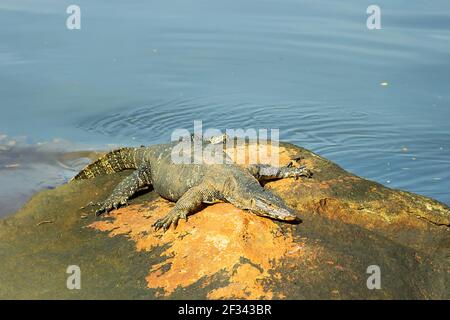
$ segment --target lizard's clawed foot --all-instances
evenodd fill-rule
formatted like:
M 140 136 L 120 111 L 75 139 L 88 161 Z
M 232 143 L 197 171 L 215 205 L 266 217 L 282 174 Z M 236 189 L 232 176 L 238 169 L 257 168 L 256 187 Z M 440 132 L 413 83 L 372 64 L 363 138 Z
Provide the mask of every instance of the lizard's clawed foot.
M 95 211 L 96 216 L 99 216 L 105 213 L 107 213 L 122 206 L 126 206 L 127 204 L 127 200 L 125 199 L 107 199 L 107 200 L 99 204 L 101 205 L 100 208 Z
M 296 179 L 296 180 L 300 177 L 305 177 L 309 178 L 313 176 L 311 170 L 307 169 L 306 166 L 295 167 L 291 166 L 287 165 L 289 166 L 284 167 L 281 172 L 282 176 L 286 178 L 290 177 Z
M 179 219 L 185 219 L 187 222 L 187 216 L 185 213 L 181 213 L 174 211 L 173 211 L 169 213 L 163 218 L 158 220 L 152 225 L 155 229 L 155 231 L 156 231 L 162 228 L 164 232 L 168 230 L 171 224 L 173 224 L 175 229 L 177 227 Z
M 307 166 L 299 166 L 301 167 L 296 167 L 291 169 L 292 171 L 292 176 L 296 179 L 298 179 L 300 177 L 304 177 L 311 178 L 313 174 L 312 171 L 307 168 L 305 167 Z

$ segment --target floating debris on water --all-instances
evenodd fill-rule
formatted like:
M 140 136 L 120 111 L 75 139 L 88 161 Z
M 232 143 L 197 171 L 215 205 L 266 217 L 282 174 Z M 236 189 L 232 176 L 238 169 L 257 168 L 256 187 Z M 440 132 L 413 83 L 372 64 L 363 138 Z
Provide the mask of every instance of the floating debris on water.
M 412 157 L 412 160 L 415 161 L 416 159 L 416 157 Z
M 386 81 L 384 81 L 379 84 L 382 86 L 387 86 L 390 84 Z
M 20 166 L 20 164 L 16 163 L 12 164 L 8 164 L 3 167 L 7 168 L 16 168 Z
M 407 152 L 408 150 L 408 148 L 406 147 L 402 147 L 401 151 L 403 152 Z

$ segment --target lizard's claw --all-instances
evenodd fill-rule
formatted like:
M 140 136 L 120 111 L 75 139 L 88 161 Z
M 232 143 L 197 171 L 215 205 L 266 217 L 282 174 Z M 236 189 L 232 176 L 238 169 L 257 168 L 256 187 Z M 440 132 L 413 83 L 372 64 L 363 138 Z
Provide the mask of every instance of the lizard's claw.
M 127 203 L 126 199 L 116 199 L 112 200 L 106 200 L 105 202 L 101 203 L 101 207 L 95 211 L 96 216 L 99 216 L 105 213 L 107 213 L 113 210 L 113 209 L 117 209 L 122 206 L 126 206 L 128 204 Z
M 303 176 L 304 177 L 311 178 L 313 173 L 311 173 L 313 172 L 305 167 L 307 166 L 299 166 L 301 167 L 291 168 L 292 172 L 292 176 L 296 179 Z
M 178 225 L 179 219 L 182 218 L 186 220 L 187 222 L 187 216 L 185 213 L 181 213 L 171 212 L 164 217 L 165 218 L 159 219 L 152 225 L 155 229 L 155 231 L 157 231 L 162 228 L 164 232 L 168 230 L 171 224 L 173 224 L 175 229 Z
M 98 217 L 105 213 L 106 213 L 112 209 L 107 210 L 109 209 L 107 209 L 102 207 L 103 208 L 98 209 L 95 211 L 95 215 Z
M 107 213 L 112 210 L 112 206 L 106 205 L 102 205 L 100 208 L 95 211 L 95 214 L 97 217 L 103 215 L 101 214 Z
M 296 180 L 301 177 L 305 177 L 309 178 L 312 176 L 312 172 L 308 169 L 307 169 L 305 165 L 297 167 L 293 167 L 292 165 L 290 166 L 286 166 L 280 169 L 280 177 L 287 178 L 293 178 Z
M 165 232 L 169 227 L 171 223 L 171 221 L 167 219 L 167 215 L 165 218 L 159 219 L 152 225 L 155 229 L 155 231 L 157 231 L 162 228 Z

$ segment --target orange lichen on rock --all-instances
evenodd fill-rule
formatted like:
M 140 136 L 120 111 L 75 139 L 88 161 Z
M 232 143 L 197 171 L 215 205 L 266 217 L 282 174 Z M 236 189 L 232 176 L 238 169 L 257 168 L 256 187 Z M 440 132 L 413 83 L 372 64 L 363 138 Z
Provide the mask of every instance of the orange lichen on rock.
M 199 281 L 205 281 L 218 274 L 224 274 L 228 284 L 209 292 L 208 297 L 213 299 L 226 298 L 267 299 L 283 297 L 263 288 L 263 281 L 271 278 L 270 271 L 285 257 L 299 257 L 303 252 L 304 244 L 295 243 L 291 233 L 282 234 L 280 227 L 271 220 L 258 217 L 238 209 L 230 204 L 220 203 L 210 206 L 190 217 L 188 224 L 181 222 L 176 230 L 170 229 L 167 233 L 155 232 L 151 226 L 156 220 L 165 216 L 174 204 L 160 198 L 153 202 L 150 210 L 140 206 L 132 206 L 116 210 L 111 213 L 112 221 L 96 221 L 89 226 L 101 231 L 109 231 L 109 236 L 127 235 L 136 242 L 137 250 L 149 251 L 161 246 L 167 246 L 161 255 L 167 259 L 160 263 L 152 266 L 146 279 L 150 288 L 160 288 L 165 296 L 172 294 L 178 288 L 184 288 Z M 256 153 L 262 156 L 255 160 L 259 163 L 271 163 L 271 153 L 277 153 L 280 166 L 287 165 L 296 155 L 286 148 L 268 144 L 262 152 L 256 146 Z M 226 150 L 229 156 L 246 164 L 254 162 L 249 156 L 253 151 L 253 144 Z M 236 159 L 237 154 L 245 155 L 244 159 Z
M 173 204 L 161 198 L 152 203 L 153 208 L 149 211 L 140 206 L 135 206 L 119 209 L 111 213 L 112 221 L 96 221 L 89 226 L 101 231 L 109 231 L 109 236 L 126 235 L 136 242 L 137 251 L 144 250 L 148 251 L 164 246 L 163 256 L 165 260 L 151 267 L 150 272 L 146 279 L 149 288 L 161 289 L 161 295 L 168 296 L 178 288 L 185 288 L 200 281 L 205 286 L 213 276 L 221 274 L 225 276 L 226 280 L 223 287 L 217 288 L 209 292 L 208 298 L 217 299 L 224 298 L 265 299 L 278 298 L 271 290 L 265 290 L 263 282 L 271 278 L 270 272 L 284 258 L 302 256 L 304 244 L 294 242 L 291 232 L 283 233 L 279 226 L 272 221 L 242 211 L 227 203 L 220 203 L 210 206 L 190 217 L 187 223 L 181 222 L 175 230 L 171 229 L 165 233 L 154 231 L 151 225 L 169 211 Z

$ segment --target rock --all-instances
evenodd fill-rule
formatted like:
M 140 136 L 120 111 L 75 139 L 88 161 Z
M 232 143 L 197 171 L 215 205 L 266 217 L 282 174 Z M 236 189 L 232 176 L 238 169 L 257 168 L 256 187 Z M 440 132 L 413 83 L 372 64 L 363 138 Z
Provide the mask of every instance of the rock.
M 93 208 L 79 209 L 87 203 L 104 199 L 127 172 L 72 183 L 38 193 L 18 213 L 0 221 L 0 298 L 48 298 L 106 299 L 119 298 L 144 299 L 229 299 L 449 299 L 450 257 L 450 209 L 442 203 L 411 193 L 391 189 L 348 173 L 335 164 L 309 151 L 283 142 L 278 149 L 281 164 L 307 165 L 315 173 L 312 179 L 286 179 L 268 183 L 266 187 L 283 197 L 290 206 L 297 208 L 303 221 L 299 224 L 290 224 L 269 220 L 238 209 L 226 202 L 210 205 L 166 233 L 156 232 L 151 228 L 153 222 L 167 213 L 173 205 L 151 191 L 135 197 L 127 207 L 113 211 L 108 217 L 95 218 Z M 69 290 L 66 286 L 69 265 L 78 265 L 81 271 L 81 290 Z M 367 283 L 373 264 L 380 267 L 381 289 L 368 289 Z

